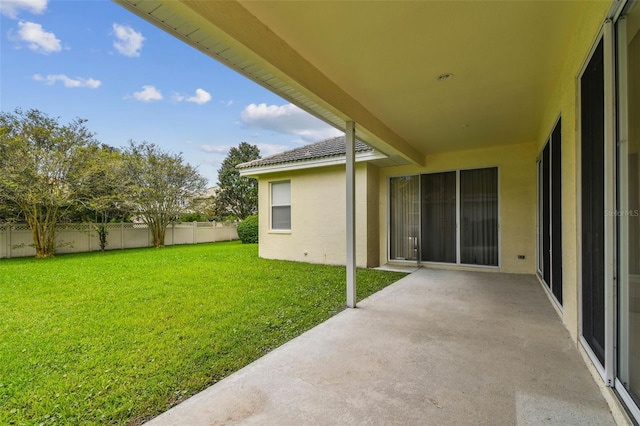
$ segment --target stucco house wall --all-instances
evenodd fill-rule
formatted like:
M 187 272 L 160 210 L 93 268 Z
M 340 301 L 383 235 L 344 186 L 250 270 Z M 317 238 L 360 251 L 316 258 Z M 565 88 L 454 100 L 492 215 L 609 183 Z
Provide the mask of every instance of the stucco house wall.
M 346 190 L 344 165 L 338 165 L 266 174 L 259 177 L 259 222 L 260 236 L 259 253 L 260 257 L 326 264 L 346 264 Z M 356 261 L 357 267 L 369 267 L 378 266 L 377 235 L 377 167 L 363 163 L 357 163 L 356 168 Z M 270 182 L 291 181 L 291 231 L 275 231 L 270 229 Z M 373 209 L 368 209 L 367 205 L 372 205 Z

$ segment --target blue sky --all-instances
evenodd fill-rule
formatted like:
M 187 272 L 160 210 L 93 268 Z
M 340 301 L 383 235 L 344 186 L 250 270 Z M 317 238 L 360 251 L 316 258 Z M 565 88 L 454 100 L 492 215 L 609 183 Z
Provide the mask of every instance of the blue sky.
M 0 0 L 0 108 L 3 112 L 36 108 L 66 123 L 76 117 L 87 119 L 87 126 L 100 142 L 117 147 L 125 146 L 129 140 L 152 142 L 171 152 L 182 152 L 185 160 L 194 165 L 213 186 L 217 179 L 217 171 L 229 148 L 243 141 L 259 146 L 263 157 L 341 133 L 263 88 L 108 0 L 49 1 L 45 0 Z

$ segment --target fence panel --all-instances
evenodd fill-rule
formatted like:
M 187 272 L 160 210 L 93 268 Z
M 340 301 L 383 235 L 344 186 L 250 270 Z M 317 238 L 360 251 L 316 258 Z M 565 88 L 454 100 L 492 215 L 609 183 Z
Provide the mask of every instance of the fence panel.
M 221 241 L 238 240 L 236 225 L 208 222 L 171 224 L 167 229 L 165 241 L 165 245 L 180 244 L 192 244 Z M 79 223 L 75 224 L 58 224 L 56 231 L 56 253 L 74 253 L 94 251 L 100 250 L 96 224 L 88 223 Z M 151 234 L 146 224 L 140 223 L 108 223 L 107 228 L 107 250 L 148 247 L 152 246 Z M 23 257 L 35 257 L 35 250 L 30 229 L 27 224 L 0 224 L 0 258 Z
M 206 222 L 196 223 L 197 228 L 196 239 L 197 237 L 196 243 L 200 243 L 210 241 L 214 242 L 219 240 L 216 239 L 216 223 L 210 222 L 204 223 Z
M 142 223 L 126 223 L 121 227 L 122 239 L 122 248 L 134 248 L 147 247 L 151 246 L 151 239 L 150 232 L 147 225 Z
M 172 238 L 166 238 L 166 244 L 190 244 L 194 243 L 194 227 L 192 223 L 179 223 L 172 227 L 168 228 L 167 233 Z
M 95 231 L 92 224 L 84 223 L 80 223 L 76 224 L 59 224 L 56 229 L 56 253 L 68 253 L 87 252 L 92 251 L 92 241 L 94 249 L 99 248 L 98 241 L 95 237 Z
M 33 242 L 32 235 L 29 227 L 25 224 L 5 224 L 0 231 L 4 236 L 1 241 L 5 241 L 3 253 L 3 257 L 33 257 L 36 253 L 35 248 L 32 246 Z
M 9 243 L 7 240 L 10 238 L 9 233 L 9 225 L 1 224 L 0 227 L 0 258 L 8 257 L 9 253 L 7 247 Z

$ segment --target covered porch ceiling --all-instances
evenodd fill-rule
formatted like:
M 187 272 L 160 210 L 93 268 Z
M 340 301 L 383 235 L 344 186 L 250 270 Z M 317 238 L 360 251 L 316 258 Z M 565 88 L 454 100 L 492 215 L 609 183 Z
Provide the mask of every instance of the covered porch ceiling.
M 345 121 L 357 122 L 357 137 L 389 156 L 424 165 L 426 155 L 445 152 L 535 141 L 546 102 L 552 92 L 583 3 L 562 1 L 483 1 L 367 2 L 140 0 L 114 0 L 123 6 L 334 126 L 343 130 Z M 445 74 L 454 75 L 442 81 L 437 78 Z

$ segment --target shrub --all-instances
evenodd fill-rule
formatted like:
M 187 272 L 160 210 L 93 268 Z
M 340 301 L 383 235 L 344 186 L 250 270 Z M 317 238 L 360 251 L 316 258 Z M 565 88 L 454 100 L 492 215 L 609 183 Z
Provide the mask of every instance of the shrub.
M 254 243 L 258 243 L 258 237 L 259 233 L 258 228 L 258 216 L 256 215 L 249 216 L 237 226 L 237 231 L 238 235 L 243 244 Z

